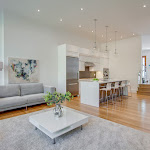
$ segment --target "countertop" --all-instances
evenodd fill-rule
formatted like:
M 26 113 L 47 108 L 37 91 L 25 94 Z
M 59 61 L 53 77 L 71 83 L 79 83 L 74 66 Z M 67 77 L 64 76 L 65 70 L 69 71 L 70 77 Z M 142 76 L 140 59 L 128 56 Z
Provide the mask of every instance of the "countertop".
M 106 80 L 102 79 L 99 79 L 99 81 L 93 81 L 93 78 L 86 78 L 84 79 L 79 79 L 79 81 L 84 82 L 97 82 L 101 84 L 113 82 L 128 81 L 125 79 L 110 79 Z

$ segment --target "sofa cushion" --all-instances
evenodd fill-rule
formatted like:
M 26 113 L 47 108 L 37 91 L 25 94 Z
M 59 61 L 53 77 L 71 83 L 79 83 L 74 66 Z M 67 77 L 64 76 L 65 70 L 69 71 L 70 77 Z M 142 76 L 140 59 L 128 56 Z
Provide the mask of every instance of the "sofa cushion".
M 39 93 L 41 94 L 35 94 L 23 96 L 24 97 L 28 100 L 28 104 L 33 103 L 40 102 L 44 102 L 44 100 L 43 96 L 45 96 L 45 94 L 43 93 Z
M 8 85 L 0 86 L 0 98 L 10 97 L 15 96 L 20 96 L 20 87 L 17 83 L 16 85 L 12 84 L 14 85 Z
M 21 92 L 21 96 L 27 95 L 34 94 L 44 93 L 44 88 L 42 83 L 29 83 L 27 84 L 20 84 Z
M 0 98 L 0 109 L 8 108 L 13 107 L 17 107 L 18 106 L 27 104 L 27 99 L 25 97 L 15 96 L 16 97 L 12 97 Z

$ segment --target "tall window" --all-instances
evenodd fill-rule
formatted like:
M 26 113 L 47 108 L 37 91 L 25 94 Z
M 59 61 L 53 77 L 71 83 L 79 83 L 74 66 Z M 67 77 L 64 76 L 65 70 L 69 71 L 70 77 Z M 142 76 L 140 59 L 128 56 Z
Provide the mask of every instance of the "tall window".
M 146 78 L 146 56 L 142 56 L 142 78 Z

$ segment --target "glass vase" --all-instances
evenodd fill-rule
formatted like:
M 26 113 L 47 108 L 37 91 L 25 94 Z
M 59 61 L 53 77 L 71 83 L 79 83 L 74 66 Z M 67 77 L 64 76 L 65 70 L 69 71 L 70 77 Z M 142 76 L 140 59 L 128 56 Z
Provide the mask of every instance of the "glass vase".
M 63 116 L 63 106 L 62 108 L 61 104 L 56 104 L 56 105 L 53 111 L 54 111 L 54 112 L 55 117 L 59 117 L 58 118 Z

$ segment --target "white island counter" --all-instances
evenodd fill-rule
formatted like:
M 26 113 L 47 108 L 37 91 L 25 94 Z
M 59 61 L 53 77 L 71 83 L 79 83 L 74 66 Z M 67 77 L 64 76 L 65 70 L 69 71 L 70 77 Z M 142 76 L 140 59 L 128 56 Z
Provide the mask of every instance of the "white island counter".
M 94 81 L 91 79 L 80 79 L 80 91 L 81 103 L 97 107 L 99 107 L 100 92 L 100 88 L 101 84 L 112 83 L 117 82 L 126 81 L 128 80 L 100 80 L 97 82 L 98 81 Z M 123 95 L 128 95 L 128 90 L 126 86 L 123 91 Z

